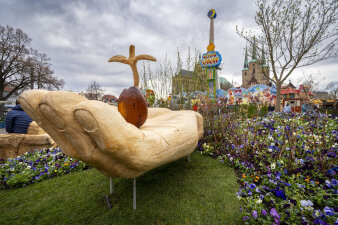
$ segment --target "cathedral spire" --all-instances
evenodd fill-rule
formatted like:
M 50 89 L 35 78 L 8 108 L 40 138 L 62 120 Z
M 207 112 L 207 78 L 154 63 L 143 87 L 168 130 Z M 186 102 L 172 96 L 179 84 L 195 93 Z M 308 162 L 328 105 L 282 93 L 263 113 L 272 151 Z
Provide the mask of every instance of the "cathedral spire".
M 252 49 L 252 61 L 257 60 L 256 53 L 256 40 L 254 35 L 254 41 Z
M 248 70 L 249 66 L 248 65 L 248 56 L 247 51 L 247 47 L 246 45 L 245 56 L 244 66 L 243 70 Z

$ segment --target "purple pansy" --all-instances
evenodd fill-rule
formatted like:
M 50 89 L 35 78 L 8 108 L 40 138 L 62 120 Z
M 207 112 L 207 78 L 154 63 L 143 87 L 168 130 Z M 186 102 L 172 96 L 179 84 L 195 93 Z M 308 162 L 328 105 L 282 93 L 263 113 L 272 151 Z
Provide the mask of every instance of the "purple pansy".
M 258 214 L 256 210 L 255 209 L 252 213 L 252 217 L 256 219 L 258 218 Z
M 280 219 L 280 217 L 278 213 L 275 208 L 271 208 L 270 213 L 271 216 L 275 218 Z

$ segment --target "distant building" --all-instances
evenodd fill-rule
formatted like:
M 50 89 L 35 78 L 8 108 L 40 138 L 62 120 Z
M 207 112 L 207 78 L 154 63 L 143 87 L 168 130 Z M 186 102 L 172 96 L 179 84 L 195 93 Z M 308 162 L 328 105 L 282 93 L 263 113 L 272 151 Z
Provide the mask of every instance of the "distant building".
M 16 92 L 18 91 L 14 92 L 14 94 L 13 94 L 6 100 L 7 104 L 10 104 L 15 105 L 16 100 L 19 96 L 18 92 Z M 3 97 L 4 97 L 8 95 L 12 90 L 13 92 L 14 87 L 13 87 L 9 85 L 5 86 L 3 94 L 2 98 Z
M 249 87 L 257 84 L 261 84 L 270 86 L 269 75 L 269 67 L 266 62 L 265 58 L 264 47 L 262 47 L 262 55 L 261 60 L 257 60 L 257 56 L 255 44 L 255 38 L 254 40 L 254 44 L 252 50 L 252 58 L 249 62 L 248 59 L 247 47 L 246 49 L 245 56 L 244 67 L 242 71 L 242 87 L 245 88 L 249 88 Z
M 314 96 L 314 94 L 310 91 L 310 87 L 305 85 L 300 85 L 298 89 L 293 85 L 290 80 L 289 84 L 281 87 L 281 99 L 283 103 L 283 107 L 288 103 L 291 107 L 294 113 L 295 112 L 301 112 L 302 103 L 303 104 L 311 100 Z
M 318 99 L 329 99 L 330 97 L 329 98 L 329 93 L 324 91 L 317 91 L 315 92 L 314 93 L 315 97 Z
M 305 85 L 300 85 L 298 89 L 291 83 L 291 80 L 288 85 L 284 86 L 281 87 L 281 95 L 282 99 L 295 99 L 308 100 L 312 99 L 315 95 L 310 91 L 310 87 L 309 87 Z
M 233 86 L 227 79 L 223 77 L 219 77 L 220 90 L 221 89 L 222 89 L 226 91 L 229 89 L 233 87 Z
M 206 91 L 207 89 L 207 81 L 206 83 L 207 75 L 204 68 L 203 70 L 199 62 L 195 64 L 194 71 L 190 71 L 181 69 L 172 79 L 172 95 L 177 95 L 178 93 L 187 92 L 185 93 L 196 91 L 196 90 L 201 91 Z
M 102 97 L 102 101 L 106 103 L 114 103 L 118 102 L 118 98 L 113 95 L 105 95 Z

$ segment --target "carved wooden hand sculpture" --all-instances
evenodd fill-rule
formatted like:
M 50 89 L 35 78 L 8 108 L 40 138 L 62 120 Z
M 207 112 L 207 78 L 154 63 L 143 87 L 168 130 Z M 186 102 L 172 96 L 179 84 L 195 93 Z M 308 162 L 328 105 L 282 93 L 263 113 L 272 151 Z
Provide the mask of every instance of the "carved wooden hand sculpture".
M 109 177 L 117 177 L 134 178 L 156 167 L 183 157 L 189 154 L 193 151 L 203 134 L 203 119 L 201 115 L 193 111 L 174 111 L 158 108 L 149 108 L 148 118 L 144 125 L 139 129 L 125 120 L 115 107 L 99 101 L 89 100 L 75 93 L 59 91 L 54 92 L 39 90 L 31 90 L 23 93 L 20 97 L 21 106 L 33 120 L 49 134 L 60 147 L 65 154 L 83 161 L 96 168 L 105 175 Z

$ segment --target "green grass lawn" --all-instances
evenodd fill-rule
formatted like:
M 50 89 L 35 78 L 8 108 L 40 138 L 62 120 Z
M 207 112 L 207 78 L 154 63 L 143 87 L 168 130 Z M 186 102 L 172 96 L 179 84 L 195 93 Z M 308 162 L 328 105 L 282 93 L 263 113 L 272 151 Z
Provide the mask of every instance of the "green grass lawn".
M 92 169 L 48 180 L 22 188 L 17 189 L 0 191 L 0 224 L 99 224 L 242 224 L 239 209 L 241 203 L 237 200 L 236 194 L 238 187 L 234 170 L 207 156 L 203 156 L 198 153 L 193 153 L 189 164 L 185 158 L 160 167 L 145 174 L 137 179 L 137 210 L 132 210 L 133 179 L 114 179 L 114 193 L 111 197 L 113 208 L 108 209 L 104 196 L 109 194 L 109 178 L 102 175 L 96 170 Z

